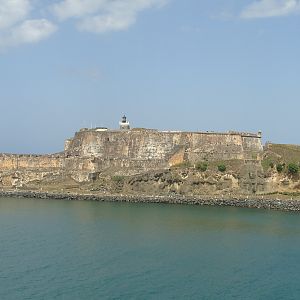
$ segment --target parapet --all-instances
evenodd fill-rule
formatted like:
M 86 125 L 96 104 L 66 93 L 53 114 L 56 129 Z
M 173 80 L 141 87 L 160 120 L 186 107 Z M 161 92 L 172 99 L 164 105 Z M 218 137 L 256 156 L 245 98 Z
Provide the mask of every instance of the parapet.
M 258 131 L 258 133 L 241 132 L 236 131 L 228 131 L 228 134 L 235 135 L 239 135 L 243 137 L 248 137 L 261 138 L 262 136 L 262 131 Z

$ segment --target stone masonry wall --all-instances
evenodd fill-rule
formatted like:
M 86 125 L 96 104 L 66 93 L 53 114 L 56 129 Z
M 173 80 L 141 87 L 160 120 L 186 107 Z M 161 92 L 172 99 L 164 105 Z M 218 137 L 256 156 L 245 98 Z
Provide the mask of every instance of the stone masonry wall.
M 34 169 L 45 170 L 62 169 L 63 165 L 63 156 L 47 155 L 28 155 L 0 154 L 0 171 L 13 170 L 29 170 Z
M 0 186 L 21 186 L 28 183 L 32 181 L 41 180 L 46 177 L 55 175 L 60 174 L 63 169 L 63 163 L 64 161 L 63 156 L 53 155 L 24 155 L 4 154 L 0 154 Z
M 161 132 L 153 130 L 108 131 L 102 132 L 91 130 L 76 132 L 74 139 L 68 140 L 68 146 L 65 153 L 69 156 L 88 157 L 97 157 L 107 160 L 111 160 L 116 158 L 128 160 L 131 162 L 135 160 L 143 161 L 150 160 L 160 160 L 168 162 L 171 166 L 174 160 L 178 164 L 178 158 L 183 156 L 179 154 L 184 149 L 185 154 L 184 158 L 192 163 L 201 160 L 206 160 L 211 161 L 215 160 L 250 159 L 259 159 L 263 149 L 261 142 L 261 137 L 257 135 L 234 133 L 224 133 L 176 132 Z M 174 154 L 177 159 L 173 158 Z

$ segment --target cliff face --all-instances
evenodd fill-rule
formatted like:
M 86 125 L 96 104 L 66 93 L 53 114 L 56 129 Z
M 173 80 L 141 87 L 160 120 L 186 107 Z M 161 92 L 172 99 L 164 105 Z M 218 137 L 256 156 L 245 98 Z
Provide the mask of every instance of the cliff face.
M 155 194 L 168 193 L 190 194 L 255 193 L 268 193 L 277 190 L 297 189 L 296 178 L 287 178 L 282 174 L 266 173 L 262 164 L 265 155 L 263 151 L 260 134 L 252 134 L 231 132 L 227 133 L 192 132 L 161 132 L 154 130 L 138 129 L 120 131 L 98 130 L 83 130 L 75 134 L 74 138 L 67 140 L 65 144 L 65 151 L 57 155 L 0 155 L 0 187 L 14 187 L 50 189 L 56 190 L 65 188 L 69 185 L 79 189 L 95 190 L 112 192 L 134 193 L 151 192 Z M 197 170 L 196 165 L 200 162 L 207 162 L 208 170 L 204 172 Z M 220 172 L 217 167 L 219 163 L 224 163 L 227 169 L 225 173 Z

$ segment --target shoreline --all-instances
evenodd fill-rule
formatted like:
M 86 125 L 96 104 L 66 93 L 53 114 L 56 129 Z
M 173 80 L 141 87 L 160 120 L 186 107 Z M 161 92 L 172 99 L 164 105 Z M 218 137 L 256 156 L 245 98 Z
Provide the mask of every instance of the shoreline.
M 30 198 L 37 199 L 84 201 L 111 202 L 151 203 L 191 205 L 208 206 L 224 206 L 244 208 L 250 208 L 287 211 L 300 211 L 300 199 L 285 199 L 277 194 L 274 195 L 230 196 L 221 197 L 223 196 L 184 196 L 174 195 L 170 196 L 130 195 L 106 195 L 65 193 L 47 192 L 25 191 L 16 191 L 8 190 L 6 191 L 0 191 L 0 197 Z

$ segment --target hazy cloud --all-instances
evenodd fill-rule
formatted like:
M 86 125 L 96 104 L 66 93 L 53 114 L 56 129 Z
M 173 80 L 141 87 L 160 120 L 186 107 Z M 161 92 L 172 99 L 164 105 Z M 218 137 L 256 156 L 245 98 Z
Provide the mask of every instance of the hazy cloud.
M 22 0 L 0 0 L 0 48 L 5 49 L 9 47 L 15 46 L 26 43 L 34 43 L 46 38 L 50 35 L 56 30 L 56 26 L 47 19 L 32 19 L 30 15 L 34 7 L 33 3 L 36 1 Z
M 0 48 L 5 48 L 15 46 L 26 43 L 33 43 L 37 42 L 46 38 L 56 31 L 56 26 L 47 20 L 45 19 L 38 19 L 34 20 L 26 20 L 19 25 L 12 28 L 6 32 L 1 34 L 0 41 Z
M 96 12 L 106 6 L 108 1 L 106 0 L 65 0 L 55 4 L 52 6 L 52 10 L 56 16 L 62 20 L 64 20 L 73 17 L 81 17 L 85 15 L 92 14 Z
M 2 30 L 11 26 L 27 17 L 31 9 L 31 6 L 29 0 L 0 0 L 0 30 Z
M 78 18 L 77 26 L 81 30 L 98 33 L 102 33 L 110 31 L 117 31 L 126 29 L 136 22 L 138 13 L 146 9 L 160 7 L 166 4 L 167 0 L 113 0 L 115 1 L 107 0 L 65 0 L 53 5 L 52 10 L 57 17 L 61 20 L 65 20 L 71 18 Z
M 261 18 L 273 17 L 284 16 L 300 13 L 300 0 L 259 0 L 261 1 L 256 1 L 252 3 L 245 8 L 239 16 L 244 19 Z
M 103 79 L 103 75 L 99 67 L 92 67 L 86 66 L 88 67 L 65 67 L 60 70 L 60 73 L 68 78 L 80 78 L 81 80 L 84 79 L 94 81 L 99 81 Z

